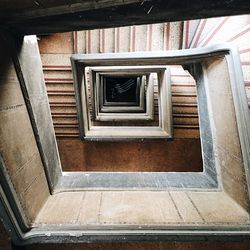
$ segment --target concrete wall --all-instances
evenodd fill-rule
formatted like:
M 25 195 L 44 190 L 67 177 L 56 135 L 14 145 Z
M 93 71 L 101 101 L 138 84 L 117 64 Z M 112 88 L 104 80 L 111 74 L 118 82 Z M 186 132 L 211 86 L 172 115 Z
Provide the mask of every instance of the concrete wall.
M 5 36 L 1 36 L 0 49 L 1 58 L 0 65 L 0 151 L 0 155 L 2 159 L 2 164 L 1 169 L 9 180 L 13 192 L 19 209 L 24 215 L 24 221 L 29 227 L 49 195 L 49 191 L 44 171 L 43 165 L 32 128 L 31 122 L 22 91 L 19 80 L 17 76 L 13 62 L 14 59 L 15 63 L 17 67 L 17 52 L 15 49 L 12 39 Z
M 240 53 L 240 57 L 242 66 L 244 81 L 246 92 L 248 99 L 248 104 L 250 109 L 250 46 L 249 42 L 250 36 L 250 15 L 240 15 L 242 16 L 221 17 L 198 20 L 192 20 L 184 22 L 183 39 L 183 43 L 182 48 L 192 48 L 209 46 L 215 44 L 224 42 L 228 42 L 234 44 L 238 47 Z
M 139 142 L 83 142 L 77 139 L 59 139 L 58 142 L 59 151 L 61 154 L 61 161 L 63 165 L 64 171 L 120 171 L 124 172 L 131 171 L 147 171 L 151 172 L 172 171 L 202 171 L 202 160 L 200 148 L 200 139 L 178 139 L 171 141 Z
M 224 59 L 217 59 L 216 61 L 208 60 L 203 66 L 207 74 L 208 82 L 206 86 L 208 94 L 210 99 L 209 103 L 210 114 L 212 121 L 212 132 L 214 139 L 210 138 L 207 142 L 208 144 L 212 144 L 215 149 L 216 160 L 219 167 L 217 170 L 219 176 L 221 176 L 223 189 L 239 204 L 247 210 L 249 210 L 249 200 L 245 172 L 243 162 L 242 151 L 239 133 L 235 111 L 236 108 L 233 103 L 233 97 L 230 82 L 230 73 L 228 69 L 228 62 Z M 230 127 L 226 125 L 230 123 Z

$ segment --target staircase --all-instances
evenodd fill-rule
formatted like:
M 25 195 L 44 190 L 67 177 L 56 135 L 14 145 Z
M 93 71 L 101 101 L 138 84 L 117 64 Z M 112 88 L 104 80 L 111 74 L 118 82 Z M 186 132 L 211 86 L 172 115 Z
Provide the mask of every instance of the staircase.
M 250 107 L 250 49 L 249 42 L 250 34 L 250 16 L 233 16 L 201 20 L 128 27 L 104 30 L 81 31 L 72 33 L 72 48 L 66 53 L 41 53 L 42 63 L 39 58 L 38 44 L 28 37 L 14 63 L 10 58 L 9 51 L 5 52 L 6 44 L 1 48 L 4 57 L 8 63 L 3 66 L 0 87 L 3 97 L 0 104 L 1 110 L 0 116 L 1 182 L 1 216 L 5 215 L 5 224 L 17 244 L 78 242 L 156 240 L 187 240 L 227 239 L 228 235 L 237 239 L 249 237 L 249 216 L 248 171 L 245 167 L 250 164 L 244 151 L 250 150 L 242 146 L 247 140 L 248 134 L 241 135 L 240 125 L 247 131 L 245 123 L 240 124 L 237 112 L 243 110 L 240 103 L 232 102 L 234 93 L 227 84 L 230 74 L 227 70 L 224 54 L 205 60 L 207 76 L 213 80 L 210 85 L 206 85 L 208 96 L 214 101 L 208 104 L 214 121 L 212 132 L 217 136 L 209 139 L 207 148 L 216 145 L 216 173 L 197 172 L 202 180 L 203 174 L 216 175 L 218 186 L 193 188 L 171 186 L 164 190 L 153 190 L 145 188 L 140 190 L 98 189 L 78 187 L 79 178 L 67 178 L 71 174 L 57 169 L 58 173 L 53 172 L 53 162 L 48 161 L 51 144 L 43 140 L 54 128 L 56 136 L 48 136 L 53 143 L 64 144 L 60 139 L 78 138 L 79 131 L 69 55 L 73 52 L 97 53 L 145 50 L 149 51 L 178 49 L 203 48 L 222 42 L 231 42 L 239 47 L 245 89 Z M 175 137 L 182 140 L 200 139 L 200 130 L 197 106 L 197 92 L 204 92 L 195 87 L 199 79 L 195 81 L 191 74 L 179 65 L 173 65 L 171 69 L 173 112 Z M 33 69 L 39 78 L 35 87 L 29 77 Z M 38 109 L 42 115 L 31 119 L 31 113 Z M 51 179 L 58 175 L 58 181 L 55 186 L 51 185 Z M 46 52 L 44 45 L 41 37 L 40 50 Z M 39 130 L 40 124 L 44 122 L 50 125 Z M 41 159 L 41 150 L 48 152 Z M 211 159 L 203 155 L 208 165 Z M 88 173 L 83 172 L 84 178 L 88 178 Z M 247 115 L 244 121 L 250 120 Z M 229 122 L 222 127 L 223 122 Z M 31 58 L 27 63 L 26 57 Z M 204 134 L 209 130 L 203 129 Z M 221 114 L 216 113 L 217 108 Z M 220 70 L 213 65 L 218 65 Z M 183 174 L 188 174 L 186 169 Z

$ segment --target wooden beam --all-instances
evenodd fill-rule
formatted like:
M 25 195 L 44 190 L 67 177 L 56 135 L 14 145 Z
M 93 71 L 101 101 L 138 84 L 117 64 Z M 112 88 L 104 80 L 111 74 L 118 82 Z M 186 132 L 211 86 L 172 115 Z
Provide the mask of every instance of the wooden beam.
M 42 4 L 48 1 L 43 0 L 39 0 L 40 5 L 35 7 L 25 8 L 6 7 L 1 9 L 0 16 L 0 28 L 10 30 L 13 32 L 23 34 L 44 34 L 77 30 L 81 30 L 114 27 L 139 24 L 154 23 L 170 21 L 176 21 L 230 15 L 234 15 L 250 13 L 250 3 L 246 0 L 215 0 L 205 1 L 195 0 L 191 1 L 187 0 L 179 0 L 181 1 L 170 0 L 166 1 L 162 0 L 123 0 L 115 1 L 111 0 L 91 1 L 80 1 L 72 0 L 70 5 L 62 5 L 63 1 L 59 1 L 58 5 Z M 14 0 L 8 2 L 7 6 L 13 4 Z

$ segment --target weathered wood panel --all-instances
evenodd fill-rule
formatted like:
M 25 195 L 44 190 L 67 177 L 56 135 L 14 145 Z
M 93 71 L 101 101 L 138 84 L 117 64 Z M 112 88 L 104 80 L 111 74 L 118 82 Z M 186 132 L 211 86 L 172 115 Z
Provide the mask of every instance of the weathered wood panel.
M 86 29 L 94 29 L 101 28 L 118 27 L 126 25 L 133 25 L 154 23 L 174 21 L 186 20 L 219 16 L 233 15 L 249 13 L 250 9 L 247 0 L 231 0 L 229 3 L 227 0 L 217 1 L 213 0 L 209 1 L 204 1 L 194 0 L 191 2 L 187 0 L 183 0 L 178 2 L 173 0 L 166 1 L 160 0 L 143 1 L 139 0 L 130 0 L 108 1 L 104 0 L 96 2 L 90 1 L 48 1 L 41 0 L 37 1 L 26 0 L 22 6 L 15 0 L 1 3 L 1 9 L 0 16 L 2 27 L 18 33 L 29 34 L 46 34 L 50 33 Z

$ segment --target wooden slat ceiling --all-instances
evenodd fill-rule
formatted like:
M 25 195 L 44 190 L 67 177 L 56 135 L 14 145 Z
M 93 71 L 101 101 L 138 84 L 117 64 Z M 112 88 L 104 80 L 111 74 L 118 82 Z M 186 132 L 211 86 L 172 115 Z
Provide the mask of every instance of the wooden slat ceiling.
M 169 21 L 175 21 L 220 16 L 242 14 L 250 12 L 250 2 L 247 0 L 212 0 L 208 1 L 194 0 L 182 0 L 178 1 L 172 0 L 103 0 L 96 1 L 90 0 L 51 0 L 28 0 L 22 1 L 16 0 L 0 1 L 0 28 L 20 34 L 43 34 L 77 30 L 113 27 L 138 24 L 145 24 Z

